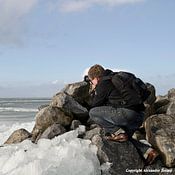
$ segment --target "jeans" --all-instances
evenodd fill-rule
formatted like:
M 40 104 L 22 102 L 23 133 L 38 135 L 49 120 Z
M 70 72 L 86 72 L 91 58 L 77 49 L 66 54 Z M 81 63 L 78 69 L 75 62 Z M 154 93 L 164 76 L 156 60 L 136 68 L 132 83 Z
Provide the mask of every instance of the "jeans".
M 137 129 L 141 126 L 144 118 L 144 112 L 136 112 L 132 110 L 124 108 L 115 108 L 111 106 L 99 106 L 101 107 L 96 107 L 91 109 L 89 113 L 90 118 L 89 121 L 97 124 L 104 128 L 105 133 L 110 133 L 110 134 L 114 133 L 121 128 L 126 132 L 129 138 L 129 139 L 133 144 L 141 155 L 143 156 L 143 154 L 147 151 L 150 146 L 132 138 L 132 136 Z

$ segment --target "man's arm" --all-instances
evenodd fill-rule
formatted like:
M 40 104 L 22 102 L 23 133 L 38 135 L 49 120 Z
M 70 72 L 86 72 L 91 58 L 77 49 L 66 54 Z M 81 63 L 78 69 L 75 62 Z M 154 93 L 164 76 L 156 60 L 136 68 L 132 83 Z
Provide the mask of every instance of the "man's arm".
M 95 89 L 95 93 L 94 96 L 92 100 L 91 108 L 94 107 L 106 105 L 107 101 L 108 101 L 108 97 L 112 89 L 112 85 L 111 87 L 109 82 L 108 84 L 108 81 L 103 81 L 99 83 Z

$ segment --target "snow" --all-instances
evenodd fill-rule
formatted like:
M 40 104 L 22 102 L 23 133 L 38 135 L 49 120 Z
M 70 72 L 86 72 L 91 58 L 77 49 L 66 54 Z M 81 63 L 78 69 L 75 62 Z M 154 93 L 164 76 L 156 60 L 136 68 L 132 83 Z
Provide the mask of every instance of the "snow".
M 92 145 L 90 140 L 84 140 L 77 137 L 79 132 L 83 132 L 83 125 L 79 129 L 72 131 L 66 133 L 51 140 L 45 139 L 40 139 L 37 144 L 33 144 L 30 140 L 26 140 L 19 144 L 5 145 L 2 147 L 0 147 L 0 175 L 81 175 L 101 175 L 101 169 L 100 164 L 97 157 L 97 147 L 94 145 Z M 10 135 L 14 131 L 21 128 L 27 129 L 30 133 L 34 125 L 34 121 L 30 123 L 25 123 L 19 124 L 17 123 L 11 126 L 2 125 L 0 132 L 0 144 L 2 145 Z

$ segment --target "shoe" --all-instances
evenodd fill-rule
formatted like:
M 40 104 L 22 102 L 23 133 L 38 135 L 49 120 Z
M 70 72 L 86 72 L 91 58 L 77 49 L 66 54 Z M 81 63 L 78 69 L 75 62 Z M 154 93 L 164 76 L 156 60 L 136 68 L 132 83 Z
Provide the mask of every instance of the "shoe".
M 121 133 L 117 135 L 114 134 L 110 134 L 112 135 L 106 137 L 107 141 L 108 140 L 119 142 L 124 142 L 128 140 L 128 135 L 125 133 Z
M 146 161 L 146 165 L 150 165 L 153 164 L 156 159 L 159 155 L 159 153 L 154 149 L 152 149 L 148 154 Z

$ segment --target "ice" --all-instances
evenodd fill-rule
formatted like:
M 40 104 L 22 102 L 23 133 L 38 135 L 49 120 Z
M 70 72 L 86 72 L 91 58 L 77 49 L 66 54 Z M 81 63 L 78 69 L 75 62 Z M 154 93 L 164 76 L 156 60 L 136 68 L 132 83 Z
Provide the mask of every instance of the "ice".
M 101 170 L 100 164 L 97 157 L 97 147 L 91 144 L 91 140 L 84 140 L 77 137 L 80 131 L 82 131 L 82 125 L 79 129 L 68 132 L 55 138 L 51 140 L 45 139 L 40 139 L 37 144 L 33 144 L 30 140 L 26 140 L 19 144 L 5 145 L 4 147 L 0 147 L 0 175 L 101 175 Z M 30 133 L 35 123 L 31 122 L 31 123 L 14 124 L 14 125 L 10 127 L 3 127 L 0 132 L 0 138 L 1 144 L 5 141 L 10 134 L 17 129 L 26 128 Z

